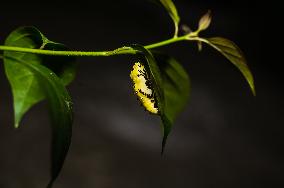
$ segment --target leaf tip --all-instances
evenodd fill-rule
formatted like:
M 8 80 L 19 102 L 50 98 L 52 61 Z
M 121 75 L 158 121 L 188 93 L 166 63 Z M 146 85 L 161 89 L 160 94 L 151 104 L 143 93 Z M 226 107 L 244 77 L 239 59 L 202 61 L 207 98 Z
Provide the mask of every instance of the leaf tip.
M 167 140 L 168 137 L 170 133 L 172 125 L 172 122 L 164 115 L 162 115 L 161 118 L 162 118 L 163 130 L 163 135 L 162 146 L 161 155 L 163 155 L 163 153 L 164 153 Z
M 17 121 L 14 125 L 14 128 L 18 129 L 19 127 L 19 123 Z
M 252 93 L 255 98 L 256 95 L 256 91 L 255 86 L 253 81 L 250 85 L 250 88 Z
M 50 181 L 46 188 L 52 188 L 53 184 L 54 181 L 52 181 L 54 180 Z
M 22 117 L 20 115 L 20 117 L 16 115 L 15 117 L 14 128 L 17 129 L 19 128 L 21 120 Z
M 166 143 L 166 139 L 168 138 L 164 137 L 162 143 L 161 156 L 163 156 L 165 149 Z
M 248 73 L 250 74 L 247 75 L 243 73 L 243 76 L 244 74 L 246 81 L 247 79 L 248 84 L 253 95 L 254 96 L 256 96 L 256 91 L 255 86 L 254 77 L 251 71 L 248 69 L 249 70 Z M 242 70 L 241 71 L 242 73 Z

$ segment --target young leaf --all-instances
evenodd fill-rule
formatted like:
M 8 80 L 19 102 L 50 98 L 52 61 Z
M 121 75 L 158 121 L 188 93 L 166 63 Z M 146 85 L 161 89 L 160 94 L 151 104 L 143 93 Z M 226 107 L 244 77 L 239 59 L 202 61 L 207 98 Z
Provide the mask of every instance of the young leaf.
M 177 10 L 175 6 L 175 5 L 172 0 L 159 0 L 160 2 L 164 7 L 167 11 L 174 23 L 175 27 L 175 36 L 177 36 L 178 32 L 178 28 L 180 20 L 180 18 Z
M 161 4 L 165 7 L 172 19 L 175 23 L 179 23 L 180 19 L 180 16 L 179 18 L 178 12 L 172 0 L 160 0 Z
M 52 126 L 52 137 L 53 135 L 52 144 L 52 157 L 51 180 L 47 188 L 51 188 L 53 183 L 59 174 L 61 170 L 66 156 L 70 145 L 72 133 L 73 114 L 73 110 L 71 98 L 68 93 L 60 78 L 57 77 L 56 74 L 47 68 L 39 64 L 30 63 L 24 60 L 19 57 L 14 57 L 9 54 L 5 54 L 4 59 L 9 62 L 13 62 L 14 65 L 21 65 L 21 68 L 24 69 L 34 76 L 33 80 L 37 82 L 40 87 L 40 92 L 47 98 L 49 107 Z
M 197 42 L 198 51 L 201 52 L 203 47 L 202 46 L 202 42 L 198 41 Z
M 162 152 L 163 153 L 167 138 L 171 130 L 173 122 L 177 116 L 184 107 L 188 99 L 189 95 L 189 78 L 187 74 L 180 64 L 172 58 L 159 54 L 154 57 L 151 52 L 146 49 L 142 46 L 138 45 L 134 45 L 132 48 L 142 53 L 144 57 L 140 59 L 140 62 L 144 62 L 150 75 L 151 80 L 158 105 L 159 114 L 161 118 L 163 127 L 163 131 Z M 155 57 L 156 57 L 160 64 L 157 64 Z
M 21 64 L 16 64 L 10 59 L 6 58 L 4 61 L 5 71 L 12 88 L 14 103 L 15 123 L 15 127 L 18 127 L 21 120 L 24 114 L 34 105 L 44 99 L 44 94 L 41 89 L 40 85 L 34 74 L 30 70 L 26 68 Z M 52 70 L 60 77 L 65 85 L 69 84 L 74 78 L 75 74 L 74 58 L 70 57 L 49 57 L 35 54 L 27 53 L 14 52 L 10 51 L 5 51 L 3 56 L 13 57 L 32 64 L 42 64 L 49 67 Z M 12 32 L 5 41 L 5 45 L 10 46 L 33 48 L 49 49 L 54 50 L 62 50 L 67 49 L 64 45 L 57 43 L 51 41 L 46 38 L 40 31 L 33 27 L 21 27 Z
M 250 87 L 253 94 L 256 95 L 255 87 L 254 83 L 254 79 L 252 74 L 247 64 L 247 62 L 243 54 L 243 53 L 237 45 L 231 41 L 227 39 L 219 37 L 215 37 L 213 38 L 203 39 L 199 40 L 208 44 L 225 56 L 228 60 L 238 68 L 243 75 L 247 81 Z
M 199 24 L 198 31 L 202 31 L 207 29 L 210 25 L 212 18 L 210 9 L 205 15 L 203 15 L 199 21 Z

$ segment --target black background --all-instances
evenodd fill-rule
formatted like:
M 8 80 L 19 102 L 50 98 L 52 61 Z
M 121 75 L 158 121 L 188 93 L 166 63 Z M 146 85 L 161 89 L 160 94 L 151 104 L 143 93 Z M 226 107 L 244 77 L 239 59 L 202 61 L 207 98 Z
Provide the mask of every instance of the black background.
M 282 49 L 276 45 L 282 36 L 276 34 L 281 26 L 280 12 L 276 10 L 273 1 L 265 3 L 250 1 L 216 1 L 176 0 L 182 21 L 195 29 L 199 18 L 210 8 L 214 14 L 211 27 L 201 35 L 206 36 L 223 36 L 236 42 L 245 53 L 250 67 L 255 77 L 257 96 L 253 97 L 244 79 L 235 67 L 212 49 L 205 47 L 201 53 L 197 52 L 196 44 L 184 42 L 161 48 L 181 61 L 189 73 L 192 83 L 192 90 L 190 102 L 175 124 L 167 145 L 165 154 L 162 158 L 159 153 L 161 139 L 159 121 L 156 117 L 150 116 L 138 105 L 132 91 L 129 73 L 134 59 L 124 56 L 116 57 L 78 58 L 78 71 L 77 78 L 69 88 L 75 107 L 75 119 L 72 145 L 62 172 L 53 188 L 134 188 L 173 188 L 238 187 L 247 188 L 284 186 L 283 174 L 284 166 L 282 153 L 283 147 L 283 89 L 281 79 L 283 74 L 281 67 L 283 60 L 276 55 Z M 143 0 L 127 0 L 117 1 L 106 0 L 102 1 L 55 2 L 19 3 L 9 1 L 1 1 L 0 22 L 0 40 L 2 45 L 8 33 L 20 26 L 33 25 L 39 28 L 49 39 L 64 43 L 72 49 L 83 50 L 99 50 L 114 49 L 123 45 L 134 43 L 147 44 L 169 38 L 173 29 L 170 18 L 162 8 Z M 1 63 L 0 71 L 0 188 L 31 188 L 44 187 L 49 179 L 49 157 L 50 129 L 44 102 L 36 106 L 25 116 L 20 128 L 15 130 L 13 126 L 12 96 Z

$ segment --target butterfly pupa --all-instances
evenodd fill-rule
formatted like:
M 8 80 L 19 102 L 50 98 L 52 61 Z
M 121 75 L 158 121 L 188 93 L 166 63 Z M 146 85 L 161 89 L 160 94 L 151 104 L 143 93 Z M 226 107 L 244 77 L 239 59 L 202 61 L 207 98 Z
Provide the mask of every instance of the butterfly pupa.
M 158 114 L 159 110 L 158 109 L 156 100 L 151 81 L 148 75 L 144 66 L 144 65 L 139 62 L 136 62 L 133 67 L 133 69 L 130 74 L 130 78 L 131 78 L 134 85 L 133 86 L 134 91 L 142 105 L 144 106 L 146 110 L 153 114 Z

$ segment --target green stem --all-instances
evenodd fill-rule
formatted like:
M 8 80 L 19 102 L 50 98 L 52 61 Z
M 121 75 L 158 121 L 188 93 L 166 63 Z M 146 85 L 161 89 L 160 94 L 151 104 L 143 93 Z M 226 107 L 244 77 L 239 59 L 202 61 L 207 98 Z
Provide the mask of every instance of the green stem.
M 179 29 L 179 23 L 175 23 L 175 29 L 174 38 L 177 38 L 178 37 Z
M 160 43 L 155 43 L 150 45 L 144 46 L 146 49 L 152 49 L 164 46 L 177 42 L 185 40 L 187 40 L 187 37 L 189 36 L 183 36 L 179 37 L 175 37 L 164 41 L 158 42 Z
M 44 55 L 59 56 L 109 56 L 125 54 L 135 54 L 138 52 L 129 47 L 123 47 L 110 51 L 102 51 L 98 52 L 90 51 L 57 51 L 51 50 L 35 49 L 19 47 L 11 46 L 6 46 L 0 45 L 0 50 L 7 51 L 11 51 L 27 53 L 40 54 Z M 187 40 L 192 36 L 190 35 L 183 35 L 185 36 L 176 37 L 163 41 L 145 46 L 146 49 L 151 49 L 160 47 L 168 45 L 179 41 Z

